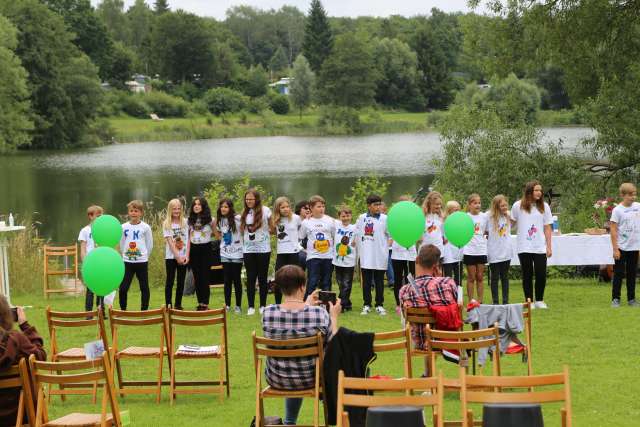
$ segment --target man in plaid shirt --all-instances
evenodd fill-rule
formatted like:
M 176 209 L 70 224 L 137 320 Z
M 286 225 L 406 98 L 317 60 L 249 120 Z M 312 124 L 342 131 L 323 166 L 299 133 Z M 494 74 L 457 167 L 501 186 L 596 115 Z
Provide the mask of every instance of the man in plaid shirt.
M 399 293 L 399 297 L 403 307 L 431 308 L 434 306 L 439 306 L 444 307 L 453 305 L 457 308 L 458 291 L 456 283 L 452 278 L 446 277 L 440 277 L 441 272 L 440 263 L 440 251 L 436 246 L 429 244 L 421 247 L 416 260 L 416 278 L 412 281 L 401 288 Z M 412 325 L 411 334 L 416 347 L 424 350 L 426 334 L 424 325 Z

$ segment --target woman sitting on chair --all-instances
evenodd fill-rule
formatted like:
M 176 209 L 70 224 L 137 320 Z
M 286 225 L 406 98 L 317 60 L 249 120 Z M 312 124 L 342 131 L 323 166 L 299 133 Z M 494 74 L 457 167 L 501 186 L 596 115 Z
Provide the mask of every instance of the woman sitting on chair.
M 314 336 L 320 331 L 325 337 L 325 344 L 338 331 L 338 317 L 341 311 L 341 305 L 339 300 L 334 304 L 329 303 L 330 307 L 329 311 L 319 305 L 318 291 L 312 292 L 305 302 L 305 273 L 298 265 L 285 265 L 276 272 L 275 281 L 283 295 L 283 303 L 267 306 L 263 314 L 263 333 L 265 338 L 284 340 Z M 315 362 L 313 357 L 300 357 L 296 361 L 268 358 L 266 363 L 265 374 L 267 382 L 272 388 L 284 390 L 299 390 L 312 388 L 315 383 Z M 295 425 L 302 403 L 302 398 L 285 398 L 285 425 Z
M 46 353 L 43 347 L 43 340 L 37 333 L 35 328 L 29 325 L 22 307 L 17 307 L 17 321 L 21 331 L 13 330 L 14 318 L 13 311 L 5 297 L 0 294 L 0 372 L 6 370 L 23 358 L 27 358 L 33 353 L 37 360 L 46 360 Z M 19 396 L 19 390 L 3 389 L 0 393 L 0 427 L 16 425 Z

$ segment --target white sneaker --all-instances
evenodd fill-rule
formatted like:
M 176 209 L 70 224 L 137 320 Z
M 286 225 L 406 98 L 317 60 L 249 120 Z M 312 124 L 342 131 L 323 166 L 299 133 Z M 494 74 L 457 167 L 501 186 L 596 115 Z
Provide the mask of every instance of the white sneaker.
M 237 314 L 241 314 L 241 308 L 239 306 L 235 306 L 234 311 Z
M 547 309 L 548 307 L 544 301 L 536 301 L 535 303 L 535 307 L 539 309 Z
M 253 307 L 249 307 L 251 308 L 248 308 L 247 313 L 248 316 L 251 316 L 255 314 L 255 309 Z
M 226 305 L 225 308 L 225 309 L 228 313 L 230 310 L 230 306 Z
M 366 305 L 362 307 L 361 315 L 365 315 L 369 314 L 371 310 L 370 306 Z
M 383 316 L 387 314 L 387 313 L 383 306 L 377 306 L 376 308 L 376 312 L 381 316 Z
M 259 309 L 260 316 L 261 315 L 262 315 L 265 309 L 264 305 L 263 307 L 262 305 Z

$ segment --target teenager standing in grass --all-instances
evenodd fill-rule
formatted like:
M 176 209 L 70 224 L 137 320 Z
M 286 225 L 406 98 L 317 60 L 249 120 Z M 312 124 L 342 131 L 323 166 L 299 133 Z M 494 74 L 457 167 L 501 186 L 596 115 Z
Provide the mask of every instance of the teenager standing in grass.
M 300 216 L 294 213 L 290 202 L 287 197 L 282 196 L 277 198 L 275 202 L 271 224 L 271 233 L 275 234 L 276 238 L 276 245 L 277 253 L 275 267 L 276 271 L 285 265 L 298 265 L 300 248 L 299 237 L 299 232 L 301 225 L 301 221 Z M 280 304 L 282 297 L 280 290 L 276 287 L 274 294 L 276 304 Z
M 188 221 L 189 227 L 190 243 L 188 257 L 193 274 L 198 305 L 196 311 L 203 311 L 208 309 L 210 297 L 210 290 L 209 286 L 210 278 L 210 268 L 212 264 L 213 253 L 212 246 L 212 237 L 214 224 L 209 205 L 206 199 L 202 197 L 195 197 L 189 210 L 189 216 Z
M 325 291 L 330 291 L 331 287 L 333 250 L 335 229 L 335 220 L 325 214 L 325 199 L 318 195 L 314 195 L 309 200 L 309 205 L 311 209 L 311 216 L 302 222 L 300 233 L 301 237 L 307 239 L 307 257 L 306 261 L 308 278 L 307 285 L 306 296 L 310 295 L 317 287 Z
M 165 295 L 165 303 L 167 307 L 172 307 L 182 311 L 182 298 L 188 262 L 189 244 L 189 227 L 186 219 L 183 213 L 182 202 L 178 199 L 172 199 L 168 204 L 165 218 L 162 224 L 163 230 L 163 236 L 165 240 L 165 264 L 166 272 Z M 172 291 L 175 278 L 177 279 L 176 286 L 175 303 L 172 303 Z
M 77 239 L 80 243 L 80 261 L 82 262 L 91 251 L 95 248 L 95 244 L 92 235 L 91 227 L 94 220 L 103 214 L 103 208 L 99 206 L 94 205 L 87 207 L 87 213 L 89 224 L 82 228 Z M 85 305 L 85 311 L 93 311 L 93 301 L 94 293 L 86 286 Z M 99 296 L 96 296 L 96 307 L 101 307 L 103 304 L 103 297 Z
M 522 271 L 522 280 L 525 299 L 530 299 L 535 302 L 535 308 L 548 308 L 544 300 L 544 293 L 546 285 L 546 276 L 547 258 L 552 256 L 551 226 L 553 222 L 551 211 L 549 205 L 543 201 L 543 194 L 542 185 L 536 181 L 526 183 L 522 198 L 515 202 L 511 210 L 511 218 L 515 223 L 517 231 L 517 249 Z M 533 281 L 535 274 L 535 300 Z
M 268 287 L 268 273 L 271 250 L 269 224 L 271 216 L 271 210 L 267 207 L 262 205 L 260 193 L 254 189 L 249 189 L 244 195 L 244 209 L 241 215 L 241 224 L 240 229 L 243 236 L 243 255 L 247 277 L 248 315 L 255 315 L 255 286 L 257 280 L 259 285 L 259 292 L 260 314 L 264 309 L 267 301 Z
M 147 310 L 149 305 L 150 293 L 148 279 L 148 261 L 153 248 L 153 239 L 151 227 L 141 219 L 144 212 L 144 206 L 142 201 L 138 200 L 133 200 L 127 205 L 129 221 L 122 225 L 123 233 L 120 244 L 120 249 L 124 260 L 125 268 L 125 272 L 124 277 L 119 289 L 119 303 L 121 310 L 127 310 L 127 298 L 129 289 L 134 275 L 137 277 L 141 293 L 141 310 Z
M 422 205 L 423 212 L 425 216 L 425 228 L 420 246 L 431 244 L 435 245 L 443 254 L 444 244 L 443 234 L 442 195 L 436 191 L 431 191 L 425 198 Z
M 443 268 L 444 276 L 453 278 L 458 286 L 462 286 L 462 257 L 463 259 L 462 249 L 457 247 L 452 244 L 445 238 L 443 244 L 444 249 L 443 254 Z M 461 206 L 456 200 L 452 200 L 446 203 L 444 219 L 453 213 L 461 210 Z
M 474 193 L 468 197 L 467 206 L 467 213 L 473 221 L 474 227 L 474 234 L 471 240 L 463 249 L 463 261 L 467 268 L 467 294 L 469 301 L 474 300 L 474 290 L 476 290 L 477 301 L 482 304 L 483 300 L 483 280 L 485 264 L 487 263 L 487 242 L 485 235 L 487 224 L 487 219 L 485 214 L 481 210 L 481 199 L 479 195 Z
M 502 304 L 508 304 L 509 286 L 509 271 L 512 254 L 511 239 L 511 221 L 508 203 L 506 197 L 502 195 L 498 195 L 493 198 L 489 214 L 487 248 L 487 256 L 489 264 L 490 274 L 490 282 L 493 304 L 499 304 L 498 282 L 500 281 L 502 285 Z
M 310 217 L 311 215 L 311 211 L 307 200 L 304 200 L 297 203 L 295 207 L 295 213 L 301 218 L 301 222 Z M 306 252 L 307 240 L 303 239 L 302 235 L 299 235 L 301 251 L 297 254 L 299 258 L 298 263 L 303 270 L 306 270 Z
M 338 210 L 338 216 L 339 220 L 336 220 L 336 225 L 334 239 L 334 250 L 333 265 L 335 272 L 335 276 L 339 291 L 339 297 L 341 301 L 343 311 L 352 311 L 352 303 L 350 299 L 356 262 L 357 253 L 355 242 L 355 236 L 356 226 L 352 222 L 352 212 L 350 208 L 343 205 Z
M 612 307 L 620 307 L 622 279 L 626 274 L 627 301 L 630 306 L 638 306 L 635 297 L 635 290 L 638 261 L 638 256 L 640 248 L 640 203 L 636 202 L 637 190 L 633 183 L 623 183 L 619 190 L 622 201 L 613 210 L 611 216 L 611 238 L 615 263 L 612 284 Z
M 242 288 L 241 277 L 241 271 L 243 262 L 242 241 L 240 231 L 240 224 L 241 220 L 240 215 L 235 214 L 233 203 L 230 199 L 226 198 L 219 201 L 216 217 L 216 225 L 215 229 L 216 237 L 221 241 L 220 250 L 221 262 L 223 267 L 224 283 L 224 296 L 226 309 L 230 310 L 232 286 L 235 293 L 235 306 L 234 311 L 237 315 L 241 313 Z

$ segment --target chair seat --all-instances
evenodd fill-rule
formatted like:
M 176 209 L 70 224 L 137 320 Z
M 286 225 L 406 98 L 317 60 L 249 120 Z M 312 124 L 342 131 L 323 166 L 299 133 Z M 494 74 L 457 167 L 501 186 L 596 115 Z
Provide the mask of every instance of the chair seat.
M 43 427 L 93 427 L 101 424 L 101 414 L 72 413 L 46 423 Z M 112 414 L 106 414 L 107 425 L 113 425 L 113 418 Z
M 132 346 L 126 348 L 118 353 L 118 356 L 124 355 L 129 356 L 158 356 L 161 352 L 166 352 L 166 348 L 160 349 L 160 347 L 140 347 Z
M 203 352 L 201 351 L 198 352 L 180 351 L 179 350 L 174 353 L 175 356 L 181 358 L 212 358 L 210 357 L 219 358 L 223 355 L 221 349 L 216 350 Z
M 70 348 L 58 353 L 57 353 L 56 357 L 59 358 L 80 358 L 84 359 L 85 357 L 85 353 L 84 348 Z
M 262 392 L 263 396 L 271 396 L 294 397 L 315 397 L 315 389 L 297 390 L 285 390 L 275 389 L 269 386 L 267 386 Z

